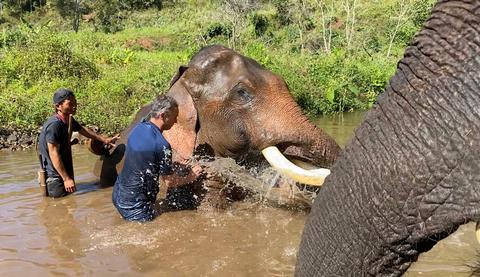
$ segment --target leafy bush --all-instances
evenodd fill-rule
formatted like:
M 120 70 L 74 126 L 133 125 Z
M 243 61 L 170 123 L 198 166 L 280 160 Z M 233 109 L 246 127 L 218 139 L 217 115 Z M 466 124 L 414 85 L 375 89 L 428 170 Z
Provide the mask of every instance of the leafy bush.
M 106 61 L 108 63 L 125 65 L 131 62 L 133 58 L 132 57 L 134 56 L 134 52 L 129 49 L 127 49 L 123 48 L 123 49 L 114 48 Z
M 303 95 L 303 101 L 315 103 L 319 99 L 325 98 L 329 103 L 328 108 L 321 104 L 310 106 L 307 110 L 315 115 L 335 112 L 339 112 L 370 108 L 378 94 L 382 92 L 388 80 L 393 72 L 384 70 L 386 61 L 380 57 L 373 59 L 367 56 L 359 56 L 351 57 L 346 55 L 346 52 L 340 51 L 336 51 L 330 55 L 323 55 L 315 56 L 308 62 L 310 83 L 317 85 L 310 94 Z M 322 106 L 325 110 L 321 110 Z
M 94 63 L 79 55 L 71 52 L 69 43 L 58 38 L 52 35 L 42 35 L 28 44 L 14 49 L 6 54 L 4 63 L 9 71 L 15 72 L 14 76 L 10 75 L 10 78 L 16 79 L 22 82 L 28 87 L 40 81 L 47 81 L 51 79 L 69 79 L 69 78 L 86 80 L 98 77 L 99 73 Z
M 218 22 L 214 22 L 208 26 L 205 32 L 204 31 L 202 37 L 206 40 L 208 41 L 209 39 L 214 38 L 218 36 L 223 36 L 227 38 L 231 37 L 232 33 L 232 27 L 227 24 L 222 23 Z
M 254 32 L 257 37 L 259 37 L 263 35 L 267 30 L 270 24 L 266 15 L 259 13 L 254 13 L 251 17 L 250 21 L 253 26 Z
M 283 55 L 271 56 L 266 66 L 284 78 L 300 106 L 309 114 L 313 116 L 360 109 L 367 109 L 372 106 L 376 98 L 383 90 L 394 70 L 394 61 L 380 57 L 372 58 L 365 56 L 349 57 L 345 51 L 336 51 L 331 54 L 322 54 L 311 56 L 291 56 Z
M 19 16 L 24 13 L 27 12 L 31 12 L 40 7 L 45 6 L 46 2 L 46 0 L 27 0 L 23 1 L 13 0 L 3 0 L 0 4 L 3 4 L 7 10 L 7 12 L 13 14 L 11 15 Z
M 48 116 L 53 113 L 54 109 L 52 102 L 52 96 L 54 91 L 60 87 L 67 87 L 71 86 L 71 83 L 59 80 L 52 80 L 48 82 L 42 82 L 28 88 L 27 88 L 18 82 L 11 84 L 5 89 L 0 89 L 0 114 L 3 114 L 0 118 L 0 124 L 14 126 L 35 128 L 43 123 Z
M 26 44 L 31 43 L 40 36 L 47 35 L 48 31 L 51 27 L 50 20 L 43 24 L 39 24 L 38 26 L 33 26 L 24 19 L 22 19 L 22 22 L 18 25 L 14 27 L 6 29 L 0 34 L 0 47 L 5 48 L 17 46 L 28 45 Z
M 97 17 L 101 27 L 101 30 L 107 33 L 114 33 L 120 31 L 124 29 L 124 20 L 127 16 L 127 8 L 126 4 L 119 0 L 102 0 L 98 1 L 95 7 L 95 11 L 97 12 Z
M 129 7 L 131 9 L 143 9 L 154 8 L 161 9 L 162 7 L 162 0 L 125 0 L 125 2 Z
M 244 55 L 253 59 L 267 68 L 271 67 L 272 65 L 272 59 L 269 54 L 267 48 L 264 43 L 258 42 L 253 42 L 244 47 L 243 51 L 242 51 Z
M 417 29 L 419 29 L 431 13 L 431 11 L 434 5 L 437 1 L 435 0 L 426 0 L 424 1 L 414 1 L 412 6 L 411 13 L 412 22 Z
M 10 29 L 3 32 L 2 32 L 0 40 L 0 47 L 4 48 L 16 45 L 17 44 L 24 44 L 27 40 L 23 33 L 17 28 L 13 29 Z

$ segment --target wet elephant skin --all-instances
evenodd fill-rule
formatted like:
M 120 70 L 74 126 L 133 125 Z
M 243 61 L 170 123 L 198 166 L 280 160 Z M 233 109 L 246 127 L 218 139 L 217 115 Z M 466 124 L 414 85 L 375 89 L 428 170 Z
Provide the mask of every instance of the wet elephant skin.
M 368 114 L 341 156 L 332 167 L 332 172 L 315 201 L 304 230 L 296 266 L 296 276 L 401 276 L 421 253 L 429 250 L 440 240 L 452 233 L 462 224 L 480 220 L 480 1 L 439 1 L 435 6 L 430 17 L 407 49 L 384 93 L 377 98 L 377 103 Z

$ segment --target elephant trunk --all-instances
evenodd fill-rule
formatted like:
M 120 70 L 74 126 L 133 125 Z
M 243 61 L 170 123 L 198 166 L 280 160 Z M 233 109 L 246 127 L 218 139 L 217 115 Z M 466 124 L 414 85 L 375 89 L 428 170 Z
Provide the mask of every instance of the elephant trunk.
M 254 144 L 259 146 L 260 151 L 270 146 L 275 146 L 279 148 L 282 153 L 290 159 L 306 162 L 316 167 L 330 168 L 341 152 L 341 148 L 332 137 L 316 126 L 305 116 L 288 91 L 284 92 L 280 89 L 278 89 L 275 109 L 263 110 L 257 114 L 258 124 L 251 128 L 252 132 L 264 132 L 254 136 L 254 138 L 260 137 L 261 141 L 254 141 Z M 262 122 L 270 122 L 270 125 L 260 128 Z
M 330 136 L 314 125 L 304 116 L 296 105 L 293 106 L 294 112 L 284 114 L 295 115 L 293 116 L 277 115 L 274 127 L 267 132 L 272 134 L 277 134 L 274 139 L 267 140 L 260 149 L 266 160 L 278 171 L 300 183 L 317 186 L 321 186 L 324 182 L 325 178 L 331 173 L 329 169 L 339 154 L 341 149 L 335 141 Z M 286 126 L 290 127 L 287 130 Z M 267 136 L 263 137 L 272 138 Z M 285 111 L 285 109 L 280 110 Z
M 256 133 L 252 138 L 254 143 L 262 153 L 267 161 L 278 171 L 300 183 L 319 186 L 322 185 L 325 179 L 331 172 L 326 168 L 330 168 L 341 151 L 341 149 L 334 139 L 310 122 L 295 102 L 283 83 L 279 82 L 279 88 L 275 91 L 277 96 L 275 109 L 263 109 L 257 113 L 255 124 L 250 127 L 251 132 Z M 262 126 L 262 122 L 269 122 L 269 124 Z
M 296 276 L 361 276 L 365 275 L 398 276 L 404 273 L 420 253 L 430 250 L 437 242 L 455 231 L 460 225 L 473 221 L 480 221 L 480 192 L 478 188 L 480 167 L 480 84 L 478 80 L 480 47 L 480 3 L 476 1 L 439 1 L 435 7 L 432 15 L 406 52 L 388 86 L 355 134 L 352 140 L 332 168 L 332 172 L 314 203 L 303 233 L 296 268 Z
M 327 134 L 322 130 L 318 128 L 309 122 L 306 122 L 304 125 L 299 127 L 299 129 L 290 134 L 290 138 L 287 140 L 292 142 L 292 144 L 286 147 L 283 152 L 286 156 L 293 157 L 301 161 L 307 162 L 319 167 L 330 168 L 341 152 L 341 149 L 334 139 Z

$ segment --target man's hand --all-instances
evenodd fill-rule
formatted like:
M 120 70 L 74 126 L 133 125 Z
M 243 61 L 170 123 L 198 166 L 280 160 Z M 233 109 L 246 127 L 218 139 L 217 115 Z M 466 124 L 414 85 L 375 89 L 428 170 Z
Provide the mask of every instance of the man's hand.
M 118 134 L 113 137 L 111 137 L 104 139 L 103 143 L 106 145 L 107 145 L 111 147 L 115 146 L 115 142 L 120 138 L 120 135 Z
M 93 131 L 90 129 L 83 126 L 82 126 L 81 130 L 78 132 L 82 135 L 88 138 L 99 141 L 106 145 L 110 147 L 110 148 L 115 146 L 114 144 L 119 137 L 120 139 L 120 135 L 117 135 L 113 137 L 106 138 L 102 136 L 97 134 Z
M 70 178 L 69 178 L 65 180 L 64 181 L 64 186 L 66 191 L 70 193 L 72 193 L 76 191 L 76 188 L 74 180 Z
M 219 173 L 212 168 L 207 166 L 197 164 L 191 169 L 192 173 L 195 177 L 197 180 L 200 176 L 206 179 L 210 179 L 215 177 L 219 177 L 220 175 Z
M 196 179 L 202 175 L 203 173 L 203 168 L 199 165 L 198 164 L 194 166 L 191 169 L 192 173 L 195 177 L 195 179 Z
M 186 170 L 186 168 L 180 169 L 178 166 L 181 163 L 177 163 L 177 167 L 176 171 L 175 169 L 175 174 L 167 175 L 163 176 L 163 179 L 168 187 L 176 187 L 186 185 L 191 183 L 195 181 L 201 176 L 204 174 L 203 170 L 201 166 L 197 164 L 197 165 L 190 167 Z M 181 167 L 184 167 L 183 163 L 182 163 Z

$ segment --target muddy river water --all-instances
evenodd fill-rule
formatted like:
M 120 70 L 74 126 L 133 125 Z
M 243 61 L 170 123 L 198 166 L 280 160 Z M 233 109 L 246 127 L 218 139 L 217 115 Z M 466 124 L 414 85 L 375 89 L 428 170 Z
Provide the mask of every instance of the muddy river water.
M 95 157 L 82 145 L 73 147 L 75 168 L 78 191 L 73 195 L 60 199 L 49 199 L 42 196 L 36 180 L 37 160 L 34 150 L 14 152 L 0 152 L 0 276 L 292 276 L 302 230 L 307 216 L 306 212 L 288 210 L 255 202 L 236 203 L 225 211 L 184 211 L 164 213 L 152 222 L 144 224 L 128 222 L 121 219 L 111 203 L 112 188 L 101 188 L 95 184 L 95 176 L 91 173 Z M 469 266 L 479 258 L 475 256 L 479 248 L 474 236 L 474 225 L 468 224 L 459 229 L 455 234 L 437 244 L 433 250 L 421 256 L 418 262 L 411 267 L 406 276 L 469 276 Z M 318 123 L 342 145 L 346 143 L 363 116 L 355 113 L 319 119 Z

